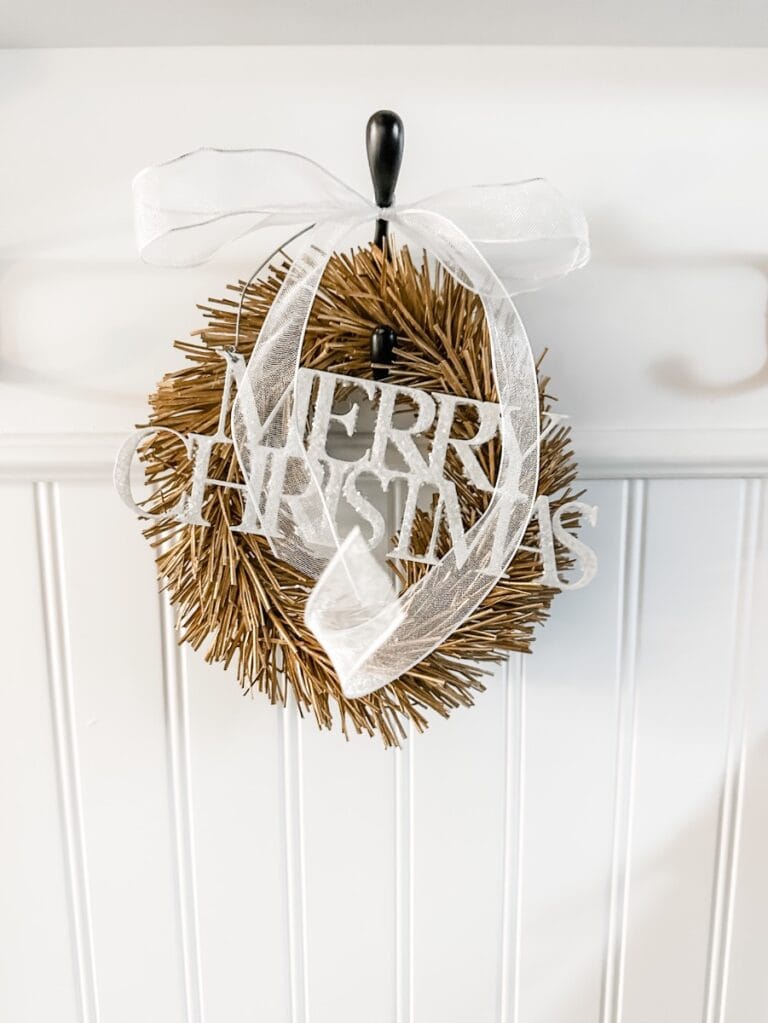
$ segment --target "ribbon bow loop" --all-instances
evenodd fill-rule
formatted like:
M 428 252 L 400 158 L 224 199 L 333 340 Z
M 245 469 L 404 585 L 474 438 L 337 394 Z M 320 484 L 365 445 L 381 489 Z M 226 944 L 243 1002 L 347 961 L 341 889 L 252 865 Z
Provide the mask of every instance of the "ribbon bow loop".
M 311 224 L 349 215 L 364 220 L 375 215 L 376 206 L 315 162 L 296 153 L 275 149 L 228 150 L 201 148 L 169 161 L 143 170 L 134 178 L 133 187 L 137 244 L 143 260 L 157 265 L 187 267 L 207 262 L 221 247 L 259 228 L 284 225 Z
M 544 178 L 537 178 L 513 183 L 470 186 L 437 194 L 415 204 L 414 209 L 431 211 L 451 221 L 468 237 L 494 270 L 510 294 L 533 290 L 584 265 L 589 259 L 588 227 L 584 215 Z

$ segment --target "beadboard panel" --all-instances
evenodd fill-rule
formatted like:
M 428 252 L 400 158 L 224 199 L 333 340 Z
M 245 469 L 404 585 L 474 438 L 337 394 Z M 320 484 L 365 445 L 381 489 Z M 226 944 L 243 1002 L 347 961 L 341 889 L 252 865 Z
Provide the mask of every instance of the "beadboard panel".
M 232 673 L 206 664 L 201 653 L 176 648 L 170 611 L 157 594 L 151 553 L 106 479 L 77 480 L 0 483 L 4 514 L 3 566 L 14 585 L 3 587 L 3 683 L 0 691 L 3 911 L 1 1020 L 202 1023 L 260 1018 L 293 1023 L 370 1020 L 527 1023 L 602 1023 L 667 1019 L 713 1023 L 761 1023 L 768 997 L 761 951 L 768 942 L 768 889 L 765 882 L 768 715 L 766 692 L 768 487 L 761 479 L 616 479 L 585 483 L 601 514 L 591 537 L 600 559 L 599 575 L 587 589 L 561 595 L 531 657 L 516 656 L 492 674 L 474 709 L 458 711 L 394 753 L 365 738 L 320 733 L 311 719 L 241 694 Z
M 730 1023 L 758 1023 L 768 1015 L 768 978 L 763 951 L 768 945 L 768 829 L 765 824 L 768 801 L 768 628 L 764 627 L 768 617 L 768 481 L 752 482 L 746 488 L 740 589 L 733 664 L 731 704 L 729 710 L 729 740 L 721 781 L 716 900 L 713 911 L 713 930 L 710 959 L 711 983 L 707 1022 L 723 1019 Z
M 289 838 L 299 821 L 299 808 L 289 801 L 288 784 L 296 773 L 285 743 L 285 714 L 259 699 L 244 697 L 231 674 L 205 663 L 201 654 L 186 650 L 177 654 L 175 677 L 180 698 L 178 708 L 178 769 L 184 792 L 183 813 L 186 819 L 186 942 L 191 954 L 189 979 L 196 1005 L 194 1020 L 225 1020 L 240 1023 L 256 1019 L 292 1020 L 292 928 L 291 901 L 295 896 L 295 853 Z M 172 620 L 165 616 L 165 635 L 170 650 L 174 642 Z
M 633 760 L 625 798 L 632 799 L 631 837 L 627 867 L 626 916 L 618 980 L 627 1023 L 668 1016 L 683 1023 L 704 1019 L 708 979 L 708 943 L 712 911 L 711 898 L 718 831 L 719 796 L 728 738 L 729 705 L 736 692 L 733 675 L 735 623 L 745 527 L 744 482 L 652 482 L 648 488 L 646 546 L 643 571 L 641 627 L 638 637 L 635 722 L 632 736 Z
M 400 945 L 397 929 L 399 903 L 398 890 L 407 861 L 398 846 L 401 803 L 397 781 L 398 757 L 382 756 L 377 744 L 366 737 L 355 737 L 348 743 L 340 733 L 321 734 L 311 718 L 300 721 L 296 733 L 296 761 L 303 825 L 297 837 L 301 858 L 297 866 L 297 887 L 301 883 L 304 915 L 306 999 L 312 1023 L 332 1023 L 339 1019 L 356 1019 L 363 1005 L 369 1023 L 390 1023 L 396 1016 Z M 286 722 L 297 720 L 294 708 L 282 712 Z M 334 920 L 333 934 L 329 941 L 328 920 Z
M 503 917 L 503 874 L 505 827 L 506 734 L 505 691 L 508 681 L 507 672 L 496 671 L 471 712 L 457 712 L 452 720 L 436 722 L 427 734 L 414 740 L 407 753 L 410 770 L 410 890 L 407 908 L 411 922 L 409 977 L 413 1019 L 479 1018 L 493 1020 L 497 1011 L 500 941 Z
M 511 740 L 521 779 L 513 806 L 513 844 L 507 860 L 512 896 L 509 913 L 510 941 L 506 966 L 507 1005 L 503 1023 L 532 1019 L 546 1023 L 594 1023 L 600 1018 L 610 904 L 609 888 L 613 858 L 612 843 L 619 732 L 625 725 L 618 712 L 629 695 L 631 675 L 621 663 L 627 628 L 635 614 L 626 562 L 637 555 L 638 528 L 630 532 L 630 515 L 638 515 L 636 483 L 604 482 L 588 484 L 588 500 L 599 505 L 598 527 L 589 533 L 599 559 L 599 573 L 587 589 L 563 594 L 554 602 L 552 620 L 537 638 L 535 656 L 519 658 L 523 692 L 518 710 L 522 719 Z M 552 964 L 557 963 L 557 983 L 553 983 Z
M 81 975 L 90 960 L 90 940 L 77 929 L 83 906 L 77 904 L 83 865 L 76 836 L 80 817 L 73 802 L 73 765 L 67 697 L 69 674 L 54 598 L 51 517 L 41 522 L 32 483 L 5 484 L 0 492 L 4 527 L 0 532 L 0 559 L 3 581 L 0 591 L 0 635 L 3 657 L 0 673 L 0 872 L 0 1020 L 47 1020 L 55 1006 L 56 1018 L 65 1023 L 79 1023 L 88 1018 Z M 41 964 L 45 964 L 45 984 L 41 983 Z
M 175 849 L 166 719 L 168 707 L 157 600 L 147 600 L 146 582 L 153 572 L 151 552 L 133 525 L 114 513 L 113 496 L 104 484 L 69 482 L 53 488 L 60 519 L 65 606 L 63 611 L 69 642 L 72 680 L 74 737 L 79 764 L 84 838 L 88 867 L 88 889 L 95 954 L 99 1017 L 126 1023 L 139 1018 L 158 1023 L 181 1016 L 184 1010 L 183 962 L 177 892 L 173 880 L 178 871 Z M 154 992 L 151 1006 L 146 1003 L 146 990 Z

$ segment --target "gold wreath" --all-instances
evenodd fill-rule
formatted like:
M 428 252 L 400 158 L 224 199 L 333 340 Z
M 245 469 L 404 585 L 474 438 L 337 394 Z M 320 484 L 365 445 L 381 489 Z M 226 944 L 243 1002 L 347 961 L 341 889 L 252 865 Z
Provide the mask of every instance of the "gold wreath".
M 399 746 L 409 719 L 420 732 L 428 726 L 427 710 L 447 717 L 454 708 L 473 705 L 475 692 L 484 691 L 482 663 L 501 661 L 510 651 L 530 652 L 535 626 L 545 621 L 556 590 L 542 585 L 540 556 L 532 550 L 519 550 L 506 572 L 472 616 L 426 658 L 394 682 L 363 698 L 346 699 L 328 658 L 304 622 L 305 601 L 314 581 L 275 557 L 264 537 L 231 532 L 230 524 L 239 522 L 243 511 L 240 491 L 210 486 L 202 511 L 210 526 L 184 525 L 167 518 L 155 520 L 144 532 L 156 550 L 158 573 L 177 611 L 180 640 L 197 649 L 207 642 L 206 661 L 235 665 L 242 688 L 264 692 L 272 703 L 285 703 L 290 688 L 301 712 L 310 711 L 321 728 L 331 728 L 337 717 L 342 730 L 380 734 L 386 746 Z M 398 339 L 387 382 L 482 400 L 496 401 L 488 337 L 481 300 L 440 269 L 414 262 L 406 247 L 385 253 L 373 246 L 331 257 L 307 325 L 301 364 L 316 369 L 371 379 L 370 340 L 372 331 L 383 323 L 395 329 Z M 197 342 L 175 342 L 190 364 L 165 376 L 149 399 L 152 410 L 149 425 L 170 427 L 181 433 L 215 434 L 220 413 L 225 367 L 220 351 L 236 344 L 243 357 L 250 356 L 267 313 L 291 264 L 287 258 L 259 279 L 227 288 L 238 295 L 200 307 L 208 321 Z M 192 467 L 181 444 L 166 432 L 148 436 L 139 449 L 153 494 L 144 507 L 158 514 L 174 506 L 189 488 Z M 550 495 L 552 510 L 577 496 L 571 489 L 577 473 L 568 428 L 561 425 L 542 440 L 538 493 Z M 457 486 L 465 528 L 481 515 L 488 498 L 474 490 L 449 458 L 445 472 Z M 221 481 L 243 482 L 232 444 L 214 446 L 208 476 Z M 425 552 L 432 532 L 432 518 L 426 509 L 418 514 L 412 535 L 412 551 Z M 405 561 L 394 569 L 404 587 L 412 585 L 429 567 Z M 499 455 L 498 441 L 478 453 L 489 480 L 494 481 Z M 549 410 L 553 400 L 538 366 L 542 414 Z M 533 517 L 522 544 L 537 547 L 538 525 Z M 572 567 L 567 550 L 555 548 L 559 573 Z M 474 435 L 470 418 L 453 428 Z M 563 516 L 569 526 L 578 525 L 578 516 Z M 447 537 L 442 535 L 438 554 L 447 551 Z M 242 298 L 239 331 L 235 327 Z

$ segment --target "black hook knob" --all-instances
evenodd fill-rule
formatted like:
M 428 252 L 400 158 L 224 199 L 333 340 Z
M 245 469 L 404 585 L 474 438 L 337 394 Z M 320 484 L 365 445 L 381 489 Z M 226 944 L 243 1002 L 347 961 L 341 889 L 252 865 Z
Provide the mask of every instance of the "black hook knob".
M 401 166 L 404 147 L 404 127 L 401 118 L 393 111 L 381 110 L 374 113 L 368 120 L 366 131 L 366 145 L 368 160 L 374 191 L 375 200 L 378 206 L 384 208 L 391 206 L 394 201 L 396 186 Z M 382 248 L 387 235 L 388 221 L 378 219 L 376 225 L 375 244 Z
M 402 161 L 404 145 L 404 127 L 401 118 L 392 111 L 380 109 L 369 118 L 366 130 L 366 145 L 368 160 L 377 206 L 384 209 L 394 203 L 396 186 Z M 385 380 L 388 374 L 386 365 L 392 363 L 397 334 L 391 326 L 381 325 L 374 329 L 371 336 L 371 361 L 374 365 L 373 376 L 375 380 Z M 379 218 L 376 222 L 374 244 L 383 250 L 388 234 L 388 221 Z
M 373 365 L 373 380 L 383 380 L 389 375 L 385 365 L 392 363 L 394 348 L 397 342 L 397 335 L 395 330 L 388 326 L 378 326 L 371 334 L 371 361 Z

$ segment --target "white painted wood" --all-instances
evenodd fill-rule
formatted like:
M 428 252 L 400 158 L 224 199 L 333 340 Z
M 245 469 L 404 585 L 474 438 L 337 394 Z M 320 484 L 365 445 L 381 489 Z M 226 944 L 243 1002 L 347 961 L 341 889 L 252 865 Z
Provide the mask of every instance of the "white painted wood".
M 736 601 L 735 569 L 740 565 L 740 539 L 744 531 L 743 482 L 660 482 L 649 484 L 637 672 L 636 748 L 631 791 L 631 838 L 627 880 L 628 890 L 624 982 L 619 1005 L 626 1023 L 665 1018 L 698 1023 L 704 1017 L 720 799 L 728 738 L 729 711 L 739 692 L 733 681 Z
M 588 533 L 600 560 L 599 574 L 586 590 L 562 594 L 554 601 L 552 619 L 536 639 L 534 655 L 524 659 L 524 752 L 522 802 L 515 821 L 520 849 L 518 963 L 511 959 L 505 964 L 516 1009 L 505 1018 L 513 1023 L 596 1023 L 600 1018 L 608 933 L 613 822 L 617 761 L 617 728 L 624 727 L 619 715 L 621 629 L 624 605 L 625 559 L 630 553 L 628 487 L 618 482 L 588 484 L 586 499 L 600 506 L 598 525 Z
M 525 739 L 526 695 L 524 654 L 515 654 L 504 665 L 505 687 L 505 783 L 502 879 L 502 917 L 499 971 L 499 1006 L 501 1023 L 513 1023 L 520 1018 L 520 984 L 522 943 L 523 835 L 526 753 Z
M 402 750 L 394 753 L 396 794 L 395 807 L 395 830 L 396 880 L 395 903 L 396 924 L 395 947 L 396 971 L 395 986 L 396 1006 L 395 1023 L 412 1023 L 414 1016 L 414 778 L 414 747 L 415 729 L 411 724 L 407 729 L 407 742 Z
M 618 692 L 615 742 L 616 756 L 613 777 L 612 837 L 600 1015 L 603 1020 L 622 1019 L 623 1012 L 629 914 L 629 869 L 632 850 L 638 703 L 637 659 L 642 606 L 642 583 L 645 557 L 647 522 L 647 482 L 633 480 L 625 487 L 619 579 L 620 586 L 618 606 L 617 651 Z
M 80 1014 L 85 1023 L 95 1023 L 99 1014 L 99 1001 L 94 949 L 94 932 L 91 891 L 83 814 L 83 798 L 65 572 L 59 490 L 57 484 L 40 482 L 35 485 L 35 501 L 42 593 L 46 630 L 46 648 L 59 788 L 63 838 L 68 871 L 68 883 L 72 924 L 72 949 L 76 963 Z
M 396 756 L 383 750 L 379 739 L 353 736 L 348 743 L 340 733 L 320 733 L 311 719 L 299 722 L 300 764 L 302 787 L 302 825 L 305 898 L 307 999 L 312 1023 L 332 1023 L 340 1019 L 356 1019 L 364 1005 L 365 1018 L 372 1023 L 392 1023 L 396 1018 L 396 846 L 393 840 L 396 824 Z M 333 931 L 329 933 L 328 922 L 333 920 Z
M 193 833 L 204 1018 L 207 1023 L 221 1019 L 237 1023 L 261 1019 L 299 1023 L 301 1018 L 291 1015 L 292 964 L 289 956 L 287 827 L 292 823 L 285 816 L 285 767 L 282 736 L 283 712 L 270 706 L 260 694 L 245 698 L 232 674 L 206 664 L 200 654 L 189 652 L 185 656 L 188 690 L 190 781 L 193 803 Z
M 129 514 L 115 513 L 114 492 L 103 483 L 67 483 L 58 487 L 61 519 L 63 586 L 65 595 L 72 678 L 74 738 L 79 761 L 84 843 L 87 853 L 90 910 L 98 988 L 99 1019 L 128 1023 L 138 1018 L 158 1020 L 182 1018 L 184 1008 L 179 914 L 174 876 L 178 868 L 174 853 L 168 749 L 158 604 L 152 597 L 152 556 Z
M 768 1012 L 768 977 L 765 972 L 763 951 L 768 945 L 768 835 L 766 827 L 766 794 L 768 786 L 768 633 L 764 625 L 768 617 L 768 482 L 751 485 L 746 495 L 744 556 L 740 566 L 740 619 L 734 665 L 739 701 L 732 720 L 730 757 L 724 768 L 722 801 L 730 800 L 721 822 L 723 904 L 719 921 L 719 948 L 713 947 L 711 980 L 713 994 L 711 1018 L 719 1023 L 760 1023 Z
M 175 627 L 175 618 L 167 593 L 161 592 L 159 602 L 167 744 L 169 766 L 172 827 L 175 857 L 176 893 L 179 910 L 179 937 L 184 983 L 184 1000 L 187 1019 L 193 1023 L 203 1023 L 203 988 L 201 971 L 193 822 L 193 806 L 190 777 L 189 730 L 187 683 L 183 654 L 179 648 Z
M 475 708 L 457 711 L 449 721 L 438 721 L 412 744 L 412 925 L 411 948 L 412 1022 L 424 1019 L 496 1019 L 500 1008 L 500 949 L 503 919 L 501 894 L 503 882 L 506 730 L 504 671 L 496 670 L 487 679 L 488 690 L 479 696 Z
M 754 481 L 743 487 L 739 547 L 737 551 L 734 635 L 726 749 L 722 775 L 715 866 L 715 879 L 711 913 L 705 1011 L 707 1020 L 722 1019 L 725 1011 L 737 872 L 739 843 L 741 838 L 745 757 L 746 751 L 746 717 L 749 700 L 749 671 L 746 656 L 751 631 L 758 537 L 760 485 Z
M 36 518 L 35 494 L 32 484 L 20 483 L 0 486 L 4 528 L 0 532 L 0 561 L 3 581 L 0 587 L 0 646 L 4 654 L 0 666 L 0 910 L 0 1020 L 48 1019 L 53 1005 L 61 1023 L 80 1023 L 82 1006 L 75 949 L 74 908 L 59 768 L 63 751 L 58 747 L 53 698 L 54 680 L 46 656 L 47 639 Z M 41 964 L 45 964 L 45 984 L 41 983 Z
M 290 1015 L 292 1023 L 307 1023 L 309 1010 L 307 949 L 307 898 L 302 755 L 302 746 L 298 728 L 298 715 L 295 707 L 283 713 L 281 723 L 283 771 L 283 818 L 285 834 L 285 855 L 288 926 L 288 956 L 290 983 Z
M 592 538 L 601 558 L 601 574 L 587 591 L 562 595 L 532 657 L 499 673 L 473 711 L 460 712 L 394 756 L 366 740 L 324 735 L 259 698 L 243 699 L 231 675 L 203 664 L 201 655 L 163 647 L 151 558 L 133 521 L 104 482 L 38 486 L 52 649 L 66 678 L 73 732 L 64 744 L 68 824 L 61 839 L 41 772 L 36 797 L 49 810 L 47 829 L 76 866 L 57 881 L 60 926 L 70 890 L 81 933 L 80 970 L 67 960 L 72 999 L 83 968 L 103 1019 L 122 1020 L 145 1004 L 147 984 L 168 1018 L 351 1019 L 373 990 L 370 1018 L 410 1020 L 426 1017 L 550 1021 L 631 1020 L 672 1011 L 679 1019 L 757 1019 L 766 993 L 760 963 L 751 953 L 766 925 L 761 911 L 762 756 L 765 644 L 752 619 L 743 621 L 740 654 L 734 629 L 735 602 L 759 616 L 764 603 L 765 485 L 762 481 L 714 480 L 590 483 L 587 496 L 602 507 Z M 5 483 L 8 508 L 29 533 L 30 489 Z M 59 756 L 37 706 L 37 742 L 52 766 Z M 717 556 L 697 557 L 709 535 L 720 537 Z M 34 996 L 28 985 L 16 987 L 14 1009 Z M 123 963 L 144 958 L 141 974 L 126 976 Z M 121 645 L 122 620 L 130 620 L 134 643 Z M 15 859 L 14 875 L 30 884 L 27 863 Z M 26 564 L 35 553 L 28 543 L 13 551 Z M 92 586 L 95 564 L 101 576 L 113 582 Z M 136 882 L 115 879 L 116 863 Z M 83 838 L 72 837 L 79 812 Z M 18 634 L 32 636 L 25 616 Z M 731 789 L 731 810 L 720 808 Z
M 593 266 L 545 292 L 522 296 L 519 304 L 536 350 L 550 346 L 549 367 L 562 405 L 580 429 L 766 429 L 765 253 L 768 221 L 763 189 L 768 172 L 768 139 L 763 126 L 768 87 L 765 51 L 540 48 L 228 48 L 3 52 L 0 57 L 4 94 L 1 135 L 11 141 L 13 158 L 0 162 L 0 194 L 5 198 L 0 233 L 5 265 L 0 287 L 0 332 L 3 342 L 0 388 L 0 432 L 121 432 L 144 417 L 144 396 L 161 374 L 179 363 L 169 343 L 201 325 L 195 303 L 222 292 L 225 281 L 254 267 L 273 239 L 247 239 L 207 267 L 182 272 L 153 269 L 137 261 L 131 221 L 130 179 L 141 167 L 202 145 L 296 147 L 369 195 L 370 185 L 363 144 L 363 126 L 372 109 L 391 105 L 406 118 L 408 140 L 399 193 L 404 201 L 457 185 L 546 175 L 584 207 L 592 224 Z M 246 116 L 238 97 L 269 96 Z

